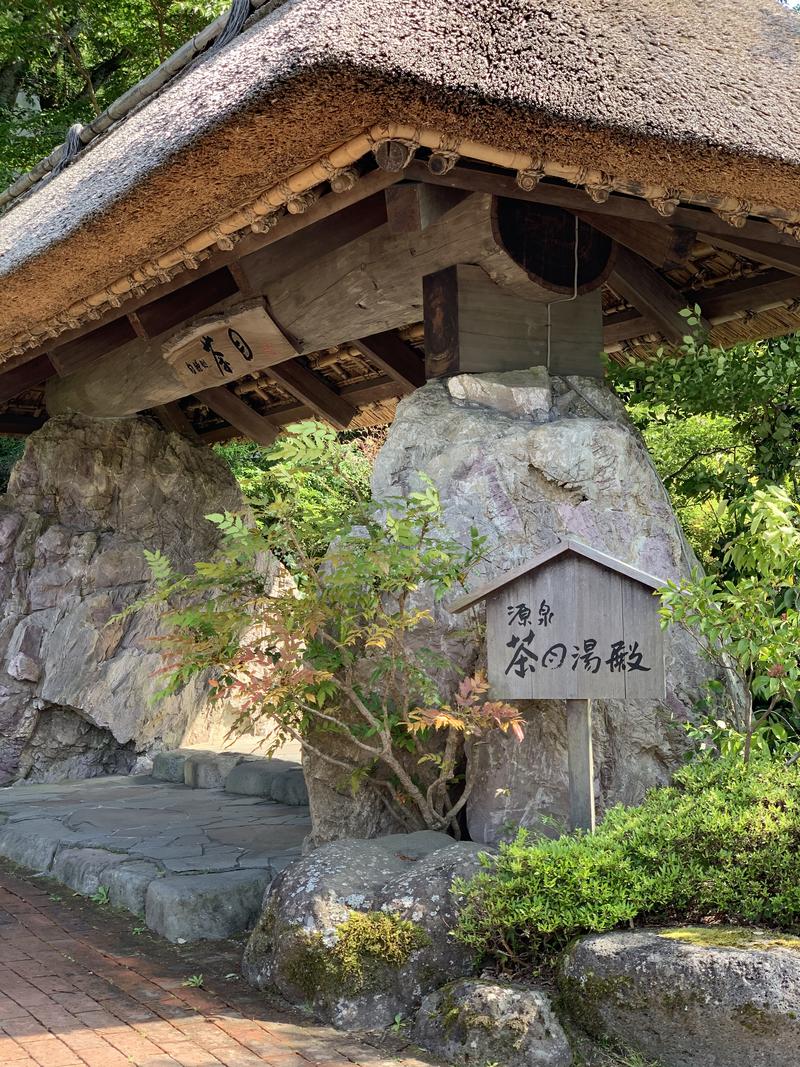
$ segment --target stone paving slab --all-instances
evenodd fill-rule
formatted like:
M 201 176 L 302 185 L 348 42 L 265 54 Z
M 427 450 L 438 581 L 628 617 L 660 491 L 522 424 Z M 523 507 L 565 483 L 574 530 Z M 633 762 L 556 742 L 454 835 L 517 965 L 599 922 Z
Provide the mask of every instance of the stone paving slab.
M 20 784 L 0 790 L 0 855 L 37 873 L 47 873 L 79 893 L 90 896 L 103 886 L 114 904 L 144 917 L 148 926 L 174 941 L 224 938 L 245 931 L 257 917 L 264 890 L 277 873 L 300 855 L 302 841 L 311 828 L 307 808 L 216 790 L 197 790 L 145 776 L 119 776 L 41 785 Z
M 333 1031 L 249 989 L 242 980 L 229 980 L 238 967 L 241 946 L 230 943 L 174 946 L 149 935 L 133 936 L 128 921 L 81 898 L 61 901 L 50 889 L 19 877 L 0 861 L 0 1066 L 18 1067 L 313 1067 L 430 1067 L 432 1060 L 420 1057 L 403 1036 L 358 1037 Z M 192 974 L 203 974 L 203 988 L 188 988 L 185 981 Z

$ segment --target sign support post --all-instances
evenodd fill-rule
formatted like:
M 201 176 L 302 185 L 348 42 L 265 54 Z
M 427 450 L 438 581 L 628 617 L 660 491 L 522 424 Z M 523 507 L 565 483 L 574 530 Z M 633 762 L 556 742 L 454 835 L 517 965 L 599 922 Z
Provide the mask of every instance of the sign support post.
M 588 699 L 567 699 L 566 704 L 570 815 L 570 830 L 580 829 L 592 834 L 595 829 L 594 777 L 592 735 L 592 701 Z

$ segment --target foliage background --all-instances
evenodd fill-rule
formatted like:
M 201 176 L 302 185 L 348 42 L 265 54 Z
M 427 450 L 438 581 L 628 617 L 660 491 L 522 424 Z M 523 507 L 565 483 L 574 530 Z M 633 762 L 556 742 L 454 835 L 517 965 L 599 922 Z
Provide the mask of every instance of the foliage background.
M 63 140 L 72 123 L 87 123 L 229 6 L 222 0 L 18 0 L 6 0 L 0 8 L 0 188 L 9 184 L 16 176 L 29 170 Z

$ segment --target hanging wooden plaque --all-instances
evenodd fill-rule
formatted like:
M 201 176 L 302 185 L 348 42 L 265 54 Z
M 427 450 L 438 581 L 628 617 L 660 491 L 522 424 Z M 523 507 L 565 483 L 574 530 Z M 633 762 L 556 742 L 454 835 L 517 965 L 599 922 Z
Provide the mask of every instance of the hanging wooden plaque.
M 181 381 L 191 386 L 193 392 L 218 386 L 292 358 L 298 353 L 270 316 L 261 298 L 240 304 L 221 313 L 197 319 L 164 342 L 162 349 L 163 357 Z

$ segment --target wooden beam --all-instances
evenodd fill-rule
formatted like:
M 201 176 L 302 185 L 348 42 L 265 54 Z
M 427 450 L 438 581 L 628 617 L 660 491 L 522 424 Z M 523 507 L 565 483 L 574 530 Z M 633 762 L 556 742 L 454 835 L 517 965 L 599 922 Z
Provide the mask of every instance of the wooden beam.
M 58 344 L 50 353 L 51 360 L 59 376 L 63 377 L 82 369 L 108 353 L 135 339 L 137 335 L 131 322 L 125 315 L 94 330 L 85 336 L 64 344 Z
M 696 239 L 694 231 L 653 223 L 637 222 L 632 220 L 600 215 L 587 212 L 577 212 L 580 219 L 611 238 L 621 245 L 639 255 L 653 265 L 663 269 L 673 269 L 685 264 Z
M 423 280 L 423 300 L 425 343 L 425 377 L 431 379 L 457 374 L 461 368 L 459 318 L 459 292 L 458 269 L 455 265 L 425 276 Z
M 329 193 L 323 196 L 302 214 L 294 215 L 288 214 L 279 219 L 276 225 L 265 233 L 250 233 L 241 238 L 232 251 L 215 251 L 193 271 L 181 272 L 173 279 L 149 290 L 143 295 L 125 300 L 125 311 L 112 309 L 98 322 L 88 322 L 73 330 L 66 331 L 58 337 L 60 346 L 81 339 L 114 322 L 125 318 L 128 311 L 135 311 L 186 286 L 187 282 L 194 281 L 259 250 L 275 244 L 370 198 L 377 195 L 385 216 L 385 208 L 382 192 L 393 183 L 403 180 L 405 172 L 391 173 L 374 171 L 361 178 L 352 189 L 342 193 Z M 14 367 L 51 350 L 52 340 L 13 359 Z
M 313 264 L 323 256 L 387 224 L 387 215 L 384 192 L 377 192 L 364 200 L 327 217 L 316 224 L 286 237 L 280 241 L 243 256 L 237 263 L 237 268 L 248 287 L 255 293 L 262 293 L 273 283 L 288 273 Z
M 423 163 L 415 162 L 406 169 L 406 178 L 478 192 L 488 192 L 498 196 L 558 206 L 573 212 L 589 211 L 593 214 L 623 218 L 654 224 L 685 228 L 706 233 L 733 234 L 751 239 L 797 248 L 799 242 L 768 222 L 748 218 L 743 227 L 735 229 L 709 209 L 681 205 L 668 219 L 662 219 L 644 199 L 613 193 L 605 203 L 594 203 L 583 190 L 569 185 L 542 181 L 532 190 L 524 192 L 510 175 L 457 166 L 444 175 L 433 175 Z
M 320 417 L 339 430 L 345 429 L 357 414 L 356 409 L 328 386 L 326 382 L 298 360 L 289 360 L 269 367 L 268 375 Z
M 698 237 L 715 247 L 729 251 L 754 261 L 777 268 L 792 274 L 800 275 L 800 244 L 793 248 L 740 237 L 736 234 L 726 235 L 698 233 Z
M 219 270 L 190 282 L 182 288 L 139 309 L 136 313 L 139 321 L 149 337 L 155 337 L 195 315 L 208 309 L 239 291 L 235 280 L 226 266 Z
M 197 399 L 233 426 L 241 434 L 264 446 L 272 444 L 278 436 L 278 427 L 268 418 L 260 415 L 225 386 L 203 390 L 195 394 Z
M 553 294 L 550 305 L 531 300 L 494 283 L 480 267 L 470 264 L 460 264 L 424 277 L 423 281 L 426 373 L 428 379 L 463 373 L 525 369 L 538 365 L 549 367 L 553 374 L 573 374 L 601 377 L 602 319 L 601 294 L 599 289 L 570 298 Z
M 174 432 L 197 442 L 198 436 L 190 420 L 176 401 L 164 405 L 160 405 L 154 408 L 153 412 L 163 427 L 168 432 Z
M 679 345 L 688 330 L 685 319 L 679 313 L 687 307 L 687 298 L 662 277 L 640 256 L 628 249 L 619 247 L 610 279 L 609 285 L 642 313 L 656 323 L 659 331 L 670 341 Z M 701 319 L 700 328 L 707 331 L 710 324 Z
M 47 354 L 39 356 L 33 360 L 5 373 L 0 372 L 0 403 L 6 402 L 16 397 L 22 393 L 43 383 L 57 372 Z
M 415 349 L 405 341 L 394 331 L 384 331 L 352 342 L 353 346 L 376 366 L 396 381 L 399 395 L 407 395 L 426 383 L 425 364 Z
M 710 288 L 692 290 L 684 295 L 687 306 L 700 305 L 706 318 L 712 325 L 728 321 L 744 312 L 757 312 L 780 306 L 788 301 L 800 298 L 800 278 L 778 270 L 772 270 L 752 278 L 737 278 Z M 603 337 L 604 345 L 610 346 L 648 334 L 659 332 L 658 325 L 651 316 L 641 314 L 638 309 L 628 309 L 608 315 L 604 321 Z
M 438 220 L 468 193 L 462 190 L 418 182 L 392 185 L 384 192 L 389 232 L 393 235 L 405 233 L 419 233 Z

